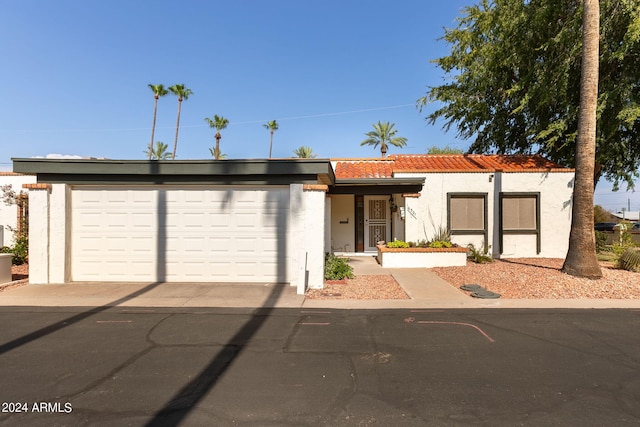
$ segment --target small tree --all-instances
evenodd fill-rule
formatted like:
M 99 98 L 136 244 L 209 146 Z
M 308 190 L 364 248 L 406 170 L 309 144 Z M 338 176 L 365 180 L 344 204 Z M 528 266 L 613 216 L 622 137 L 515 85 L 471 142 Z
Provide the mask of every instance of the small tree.
M 407 139 L 403 137 L 396 137 L 397 130 L 393 129 L 396 124 L 387 122 L 383 123 L 379 121 L 377 124 L 373 123 L 374 131 L 366 132 L 367 139 L 361 142 L 360 146 L 367 145 L 372 145 L 375 149 L 379 144 L 382 156 L 385 158 L 388 150 L 388 145 L 392 145 L 401 148 L 406 145 Z
M 313 153 L 311 147 L 305 146 L 301 146 L 293 151 L 293 152 L 297 158 L 315 158 L 318 156 L 317 155 Z
M 223 160 L 227 158 L 227 155 L 221 152 L 218 147 L 212 147 L 214 148 L 209 148 L 210 153 L 214 159 L 219 160 Z
M 594 221 L 595 223 L 604 222 L 608 222 L 611 220 L 611 216 L 603 207 L 599 205 L 595 205 L 594 208 Z
M 150 150 L 143 152 L 148 155 L 150 160 L 167 160 L 172 158 L 172 153 L 168 151 L 168 145 L 162 142 L 157 141 L 155 147 Z

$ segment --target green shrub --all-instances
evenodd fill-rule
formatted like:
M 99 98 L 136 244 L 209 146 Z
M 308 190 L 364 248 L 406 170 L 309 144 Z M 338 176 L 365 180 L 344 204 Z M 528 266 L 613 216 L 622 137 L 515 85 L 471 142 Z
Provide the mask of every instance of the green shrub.
M 429 241 L 428 247 L 431 248 L 450 248 L 453 246 L 451 242 L 443 240 L 434 240 L 430 242 Z
M 629 245 L 622 244 L 616 243 L 614 243 L 611 247 L 612 252 L 615 254 L 616 259 L 619 259 L 625 251 L 631 247 L 633 246 Z
M 597 252 L 599 253 L 604 251 L 607 250 L 607 246 L 608 234 L 602 231 L 595 231 L 596 249 Z
M 622 253 L 618 260 L 617 264 L 619 268 L 629 271 L 640 272 L 640 250 L 632 248 L 628 248 L 625 252 Z
M 434 235 L 432 241 L 433 242 L 441 241 L 444 242 L 451 242 L 451 234 L 449 229 L 445 226 L 441 226 L 434 230 Z
M 385 245 L 389 248 L 408 248 L 410 247 L 409 243 L 405 242 L 401 240 L 395 240 L 391 242 L 389 242 Z
M 325 280 L 341 280 L 347 278 L 353 278 L 354 276 L 352 267 L 348 263 L 348 259 L 344 258 L 337 257 L 332 254 L 327 254 L 325 261 L 325 268 L 324 272 Z
M 25 233 L 25 235 L 18 236 L 14 245 L 10 247 L 5 246 L 0 249 L 0 253 L 9 253 L 13 254 L 12 261 L 12 265 L 22 265 L 27 261 L 28 257 L 28 237 Z
M 493 258 L 488 254 L 488 250 L 484 248 L 484 244 L 482 249 L 477 249 L 473 244 L 469 244 L 468 247 L 469 251 L 467 257 L 470 260 L 474 262 L 479 264 L 492 262 Z
M 428 243 L 427 241 L 423 239 L 416 242 L 415 247 L 421 248 L 425 248 L 428 247 Z

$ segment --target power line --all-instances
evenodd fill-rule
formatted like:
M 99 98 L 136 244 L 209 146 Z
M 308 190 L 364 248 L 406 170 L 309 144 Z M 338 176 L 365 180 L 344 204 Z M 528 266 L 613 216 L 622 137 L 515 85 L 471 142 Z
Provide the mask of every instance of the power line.
M 391 106 L 353 110 L 338 112 L 299 116 L 276 118 L 277 121 L 286 121 L 335 116 L 385 110 L 405 108 L 411 106 L 415 106 L 415 104 L 402 104 Z M 82 129 L 0 129 L 0 132 L 32 132 L 36 133 L 69 132 L 113 132 L 136 131 L 147 131 L 151 129 L 149 126 L 142 128 L 128 128 Z M 228 126 L 237 125 L 241 125 L 263 123 L 273 119 L 255 120 L 237 122 L 230 122 Z M 208 127 L 207 123 L 202 125 L 182 125 L 181 128 L 197 128 Z M 171 129 L 176 128 L 173 126 L 157 126 L 156 129 Z

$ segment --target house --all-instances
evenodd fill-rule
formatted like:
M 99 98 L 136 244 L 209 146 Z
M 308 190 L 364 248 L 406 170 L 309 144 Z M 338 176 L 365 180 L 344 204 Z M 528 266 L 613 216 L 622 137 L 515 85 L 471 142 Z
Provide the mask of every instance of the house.
M 454 242 L 464 247 L 471 243 L 478 248 L 487 248 L 496 258 L 533 257 L 564 258 L 568 249 L 568 239 L 571 221 L 571 203 L 574 171 L 560 166 L 539 156 L 461 155 L 393 155 L 383 159 L 339 159 L 332 162 L 336 178 L 335 184 L 329 191 L 331 202 L 331 249 L 340 252 L 362 252 L 375 251 L 377 241 L 403 240 L 408 241 L 431 240 L 440 229 L 448 229 Z
M 290 283 L 302 294 L 307 287 L 322 288 L 324 252 L 372 252 L 379 241 L 430 239 L 440 228 L 448 228 L 457 244 L 489 248 L 495 257 L 565 257 L 570 226 L 573 171 L 536 156 L 431 155 L 397 155 L 382 159 L 285 159 L 148 161 L 144 160 L 50 159 L 14 159 L 14 172 L 36 174 L 37 182 L 24 185 L 29 191 L 31 283 L 96 282 L 191 282 Z
M 15 243 L 13 230 L 19 230 L 24 223 L 22 220 L 26 214 L 25 210 L 21 210 L 16 204 L 7 204 L 0 199 L 0 247 L 7 246 L 11 246 Z M 25 175 L 12 172 L 0 172 L 0 198 L 3 196 L 2 188 L 7 188 L 14 192 L 19 196 L 23 190 L 22 185 L 30 183 L 35 183 L 37 178 L 33 175 Z

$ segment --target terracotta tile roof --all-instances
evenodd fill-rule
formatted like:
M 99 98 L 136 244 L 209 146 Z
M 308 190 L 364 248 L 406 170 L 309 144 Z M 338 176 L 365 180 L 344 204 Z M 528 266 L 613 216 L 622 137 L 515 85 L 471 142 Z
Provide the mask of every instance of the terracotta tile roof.
M 540 171 L 551 172 L 559 171 L 568 172 L 573 170 L 561 166 L 538 155 L 483 155 L 473 154 L 431 155 L 424 154 L 420 155 L 391 155 L 386 160 L 341 159 L 336 162 L 335 174 L 337 179 L 378 178 L 390 178 L 396 173 L 433 173 L 472 172 L 493 172 L 497 171 L 510 172 L 536 172 Z
M 335 170 L 336 179 L 352 179 L 375 178 L 391 178 L 393 174 L 392 166 L 394 162 L 387 160 L 357 160 L 353 161 L 338 161 Z

